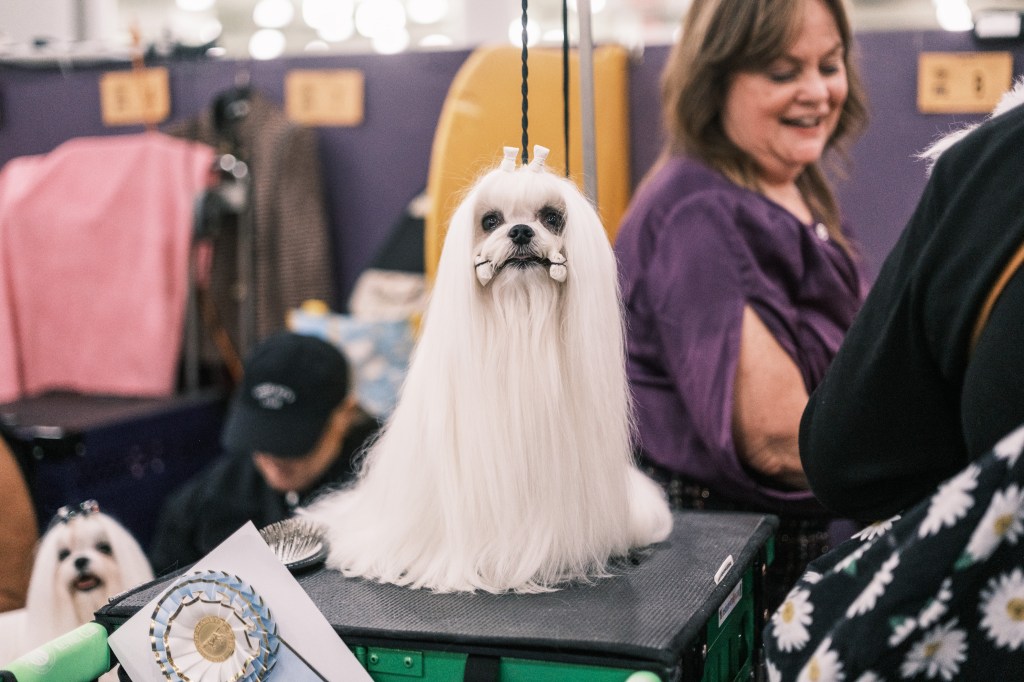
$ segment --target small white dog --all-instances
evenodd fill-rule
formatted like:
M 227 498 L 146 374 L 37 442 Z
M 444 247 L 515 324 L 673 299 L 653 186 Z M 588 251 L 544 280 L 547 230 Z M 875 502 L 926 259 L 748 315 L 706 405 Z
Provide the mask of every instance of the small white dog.
M 661 490 L 634 466 L 631 451 L 631 410 L 624 366 L 624 333 L 613 252 L 596 211 L 571 181 L 543 169 L 547 150 L 537 146 L 533 163 L 516 169 L 516 148 L 506 148 L 505 161 L 474 185 L 452 218 L 420 337 L 397 406 L 379 440 L 370 448 L 356 482 L 323 498 L 306 511 L 326 525 L 331 549 L 327 564 L 347 575 L 438 591 L 537 592 L 607 574 L 609 560 L 668 537 L 673 519 Z
M 132 535 L 114 519 L 100 511 L 94 499 L 77 505 L 60 509 L 37 547 L 24 610 L 3 614 L 3 650 L 8 659 L 13 659 L 93 619 L 94 612 L 107 603 L 108 599 L 124 590 L 152 579 L 153 575 L 148 559 Z

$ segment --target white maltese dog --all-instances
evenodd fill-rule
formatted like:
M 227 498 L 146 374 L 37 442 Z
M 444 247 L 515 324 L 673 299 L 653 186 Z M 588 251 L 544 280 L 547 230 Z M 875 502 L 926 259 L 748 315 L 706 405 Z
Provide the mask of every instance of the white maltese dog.
M 539 592 L 567 583 L 607 575 L 609 560 L 668 537 L 673 519 L 660 488 L 635 468 L 631 453 L 631 408 L 624 367 L 624 337 L 614 255 L 597 213 L 572 182 L 543 168 L 547 150 L 538 146 L 533 163 L 516 169 L 516 148 L 505 148 L 505 160 L 472 187 L 452 218 L 423 326 L 397 406 L 379 439 L 368 451 L 357 480 L 347 488 L 329 494 L 305 511 L 326 525 L 330 549 L 328 565 L 348 575 L 434 591 Z
M 94 499 L 77 505 L 60 509 L 38 545 L 24 609 L 3 614 L 0 636 L 6 640 L 3 649 L 6 659 L 13 659 L 93 619 L 94 612 L 107 603 L 108 599 L 124 590 L 152 579 L 153 573 L 145 554 L 132 535 L 114 519 L 100 511 Z

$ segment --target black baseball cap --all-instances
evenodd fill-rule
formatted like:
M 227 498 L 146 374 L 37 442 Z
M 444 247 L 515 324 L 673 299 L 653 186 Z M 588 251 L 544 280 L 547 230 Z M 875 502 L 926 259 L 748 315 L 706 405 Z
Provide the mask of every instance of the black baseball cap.
M 322 435 L 331 414 L 342 402 L 348 393 L 349 382 L 347 361 L 339 349 L 330 343 L 315 337 L 286 331 L 277 333 L 261 341 L 244 362 L 242 380 L 233 397 L 221 438 L 223 447 L 232 452 L 263 452 L 280 458 L 298 458 L 310 453 Z

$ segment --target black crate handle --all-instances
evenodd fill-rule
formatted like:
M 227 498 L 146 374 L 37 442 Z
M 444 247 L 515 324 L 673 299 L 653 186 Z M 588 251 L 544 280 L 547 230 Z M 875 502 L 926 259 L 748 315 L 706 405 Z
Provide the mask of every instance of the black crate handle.
M 463 682 L 498 682 L 500 669 L 500 658 L 496 657 L 471 654 L 467 658 L 464 673 Z

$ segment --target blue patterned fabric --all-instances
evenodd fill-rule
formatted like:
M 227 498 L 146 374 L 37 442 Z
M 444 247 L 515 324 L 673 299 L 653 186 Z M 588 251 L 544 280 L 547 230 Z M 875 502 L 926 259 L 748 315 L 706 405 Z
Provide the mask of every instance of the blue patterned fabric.
M 904 680 L 1020 680 L 1024 672 L 1024 540 L 1024 427 L 1020 427 L 906 513 L 871 525 L 845 543 L 812 563 L 763 630 L 768 681 L 869 682 Z
M 346 356 L 352 368 L 356 395 L 362 407 L 373 416 L 379 418 L 387 417 L 395 407 L 401 385 L 405 377 L 414 342 L 411 326 L 408 320 L 367 321 L 344 314 L 311 312 L 296 308 L 289 313 L 288 326 L 292 331 L 321 338 L 338 346 Z

